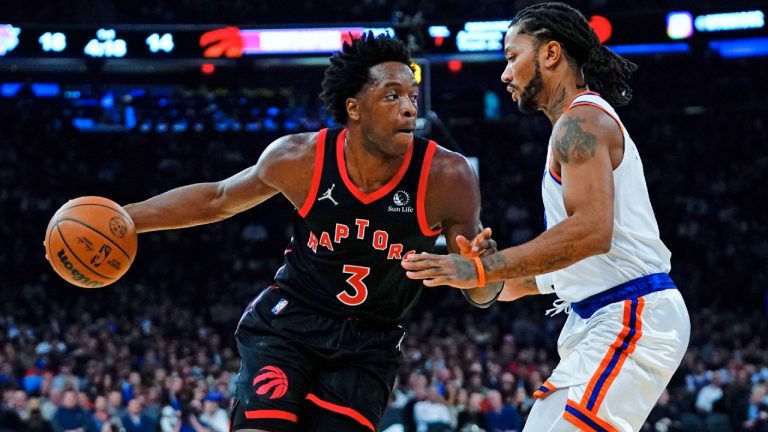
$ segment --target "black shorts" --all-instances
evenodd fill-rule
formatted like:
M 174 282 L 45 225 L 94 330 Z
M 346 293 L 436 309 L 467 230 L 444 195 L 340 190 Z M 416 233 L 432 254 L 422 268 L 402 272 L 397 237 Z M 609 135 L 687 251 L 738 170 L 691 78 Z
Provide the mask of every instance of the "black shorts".
M 368 325 L 354 319 L 334 317 L 318 313 L 310 306 L 296 300 L 277 287 L 268 287 L 247 307 L 235 333 L 241 364 L 231 418 L 232 430 L 251 428 L 277 432 L 300 431 L 375 431 L 388 401 L 401 358 L 399 348 L 404 332 L 401 325 Z

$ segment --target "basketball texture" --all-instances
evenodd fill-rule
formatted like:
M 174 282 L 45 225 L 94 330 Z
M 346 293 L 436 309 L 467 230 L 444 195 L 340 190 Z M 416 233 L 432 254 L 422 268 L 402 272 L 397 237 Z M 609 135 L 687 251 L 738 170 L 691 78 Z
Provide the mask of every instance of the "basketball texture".
M 137 234 L 130 216 L 116 203 L 106 198 L 94 196 L 87 196 L 70 200 L 55 213 L 48 225 L 44 242 L 46 257 L 56 272 L 65 280 L 77 286 L 85 288 L 99 288 L 115 282 L 127 271 L 136 255 L 137 245 Z

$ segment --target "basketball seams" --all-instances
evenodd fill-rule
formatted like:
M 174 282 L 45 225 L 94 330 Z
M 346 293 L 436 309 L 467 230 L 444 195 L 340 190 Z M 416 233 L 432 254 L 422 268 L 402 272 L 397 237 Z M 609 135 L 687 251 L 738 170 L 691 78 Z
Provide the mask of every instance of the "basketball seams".
M 77 261 L 81 263 L 87 269 L 93 273 L 103 278 L 110 280 L 114 280 L 116 278 L 103 275 L 93 269 L 81 260 L 77 254 L 69 245 L 60 229 L 57 220 L 56 228 L 62 241 L 67 248 Z
M 127 257 L 130 262 L 133 258 L 119 245 L 109 237 L 98 230 L 87 224 L 75 219 L 69 218 L 58 218 L 56 225 L 58 229 L 58 224 L 64 221 L 68 221 L 76 223 L 81 225 L 100 235 L 109 241 Z M 63 240 L 63 233 L 62 238 Z
M 61 209 L 55 214 L 57 215 L 62 212 L 79 207 L 86 206 L 96 206 L 105 208 L 117 213 L 127 219 L 128 222 L 135 227 L 132 220 L 125 210 L 122 209 L 122 207 L 117 208 L 110 206 L 102 204 L 90 203 L 84 203 L 82 204 L 77 204 L 67 207 Z

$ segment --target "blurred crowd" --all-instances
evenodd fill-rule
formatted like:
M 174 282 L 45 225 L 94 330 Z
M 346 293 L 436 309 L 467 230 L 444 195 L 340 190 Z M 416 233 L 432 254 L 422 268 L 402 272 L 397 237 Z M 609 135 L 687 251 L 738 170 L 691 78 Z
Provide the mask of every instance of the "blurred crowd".
M 281 197 L 217 225 L 142 235 L 134 267 L 114 286 L 97 290 L 79 290 L 58 279 L 43 258 L 42 238 L 49 218 L 67 199 L 84 195 L 103 195 L 122 203 L 133 202 L 186 183 L 218 180 L 253 164 L 268 141 L 292 130 L 280 121 L 274 129 L 140 131 L 141 120 L 130 130 L 86 134 L 73 126 L 62 96 L 42 99 L 23 92 L 12 98 L 0 98 L 0 236 L 2 240 L 0 294 L 0 431 L 227 431 L 227 412 L 239 362 L 231 336 L 243 308 L 271 279 L 289 235 L 286 219 L 292 207 Z M 768 227 L 761 207 L 768 195 L 760 182 L 768 168 L 765 89 L 754 83 L 768 72 L 767 59 L 734 60 L 648 57 L 637 60 L 641 67 L 633 84 L 637 92 L 631 106 L 618 110 L 643 155 L 646 176 L 663 238 L 673 253 L 673 273 L 691 311 L 693 332 L 689 353 L 643 429 L 649 431 L 768 431 L 768 264 Z M 485 431 L 519 431 L 532 404 L 532 395 L 557 363 L 556 340 L 564 318 L 542 316 L 552 298 L 531 298 L 485 310 L 473 309 L 452 289 L 429 289 L 410 316 L 403 348 L 404 362 L 381 429 L 388 432 Z M 550 125 L 543 116 L 520 116 L 498 83 L 499 65 L 475 65 L 456 75 L 433 68 L 433 110 L 440 116 L 431 133 L 441 144 L 478 158 L 483 197 L 483 219 L 501 246 L 520 244 L 542 231 L 542 210 L 539 186 Z M 239 98 L 218 98 L 213 90 L 208 97 L 226 117 L 243 108 Z M 158 98 L 149 100 L 153 110 L 137 105 L 138 120 L 156 118 L 164 112 Z M 167 104 L 184 103 L 183 94 Z

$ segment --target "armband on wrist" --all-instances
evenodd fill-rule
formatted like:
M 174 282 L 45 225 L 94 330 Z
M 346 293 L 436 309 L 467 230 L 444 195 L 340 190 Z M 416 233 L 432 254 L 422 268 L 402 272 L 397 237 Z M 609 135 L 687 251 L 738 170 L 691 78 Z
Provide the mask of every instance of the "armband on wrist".
M 478 283 L 477 287 L 484 287 L 486 283 L 486 277 L 485 272 L 482 261 L 480 257 L 474 257 L 473 260 L 475 264 L 477 271 L 478 279 Z

